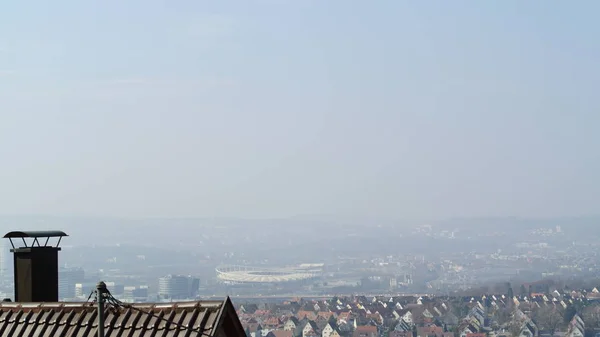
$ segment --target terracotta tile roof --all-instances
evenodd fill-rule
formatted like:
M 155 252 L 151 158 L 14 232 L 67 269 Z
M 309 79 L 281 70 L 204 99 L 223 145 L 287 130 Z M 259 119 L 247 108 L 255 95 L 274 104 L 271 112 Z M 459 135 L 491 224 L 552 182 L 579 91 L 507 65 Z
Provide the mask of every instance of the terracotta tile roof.
M 328 319 L 335 315 L 335 313 L 330 311 L 322 311 L 317 313 L 318 316 L 321 317 Z
M 302 319 L 306 318 L 310 320 L 312 320 L 316 319 L 317 315 L 316 316 L 315 312 L 303 310 L 297 312 L 296 316 L 298 319 Z
M 292 331 L 280 330 L 273 330 L 272 333 L 273 333 L 275 337 L 293 337 L 293 333 Z
M 222 302 L 218 301 L 208 301 L 152 304 L 135 304 L 130 308 L 110 308 L 105 311 L 105 337 L 122 336 L 141 337 L 158 335 L 175 337 L 182 336 L 213 336 L 217 334 L 229 337 L 244 337 L 245 334 L 231 301 L 228 299 Z M 78 337 L 97 336 L 97 308 L 89 303 L 19 303 L 1 302 L 0 307 L 0 336 L 55 337 Z M 189 327 L 197 331 L 191 332 L 180 325 Z
M 242 326 L 244 327 L 244 330 L 247 330 L 252 333 L 252 332 L 256 332 L 263 329 L 260 323 L 251 323 L 243 324 L 242 322 Z
M 263 321 L 263 324 L 270 326 L 279 326 L 281 323 L 281 321 L 279 317 L 271 316 Z
M 354 332 L 352 336 L 355 337 L 376 337 L 377 335 L 377 328 L 374 326 L 358 326 Z
M 428 326 L 426 327 L 421 327 L 417 328 L 417 335 L 420 336 L 429 336 L 433 335 L 438 336 L 442 336 L 443 332 L 443 331 L 442 327 L 434 326 Z

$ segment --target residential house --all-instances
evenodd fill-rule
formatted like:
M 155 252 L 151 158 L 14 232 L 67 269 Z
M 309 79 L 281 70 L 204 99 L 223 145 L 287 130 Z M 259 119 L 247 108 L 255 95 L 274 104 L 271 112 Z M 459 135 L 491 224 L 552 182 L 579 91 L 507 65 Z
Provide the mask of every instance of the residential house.
M 263 321 L 262 325 L 267 329 L 273 330 L 281 327 L 282 323 L 279 317 L 275 316 L 270 316 L 263 320 Z
M 302 327 L 302 332 L 301 336 L 303 337 L 307 337 L 320 336 L 318 327 L 314 321 L 309 320 L 307 321 L 306 321 Z
M 403 320 L 399 320 L 397 324 L 394 327 L 393 331 L 400 332 L 411 332 L 412 335 L 413 327 L 413 326 L 406 323 L 407 322 Z
M 285 330 L 277 329 L 269 332 L 266 336 L 267 337 L 293 337 L 293 332 L 288 330 Z
M 295 331 L 299 324 L 300 320 L 297 318 L 293 316 L 290 316 L 287 321 L 284 323 L 283 330 L 290 331 Z
M 244 324 L 244 328 L 246 336 L 249 337 L 261 337 L 262 335 L 263 328 L 261 324 L 260 323 L 250 322 L 252 323 L 248 323 Z
M 570 322 L 565 337 L 583 337 L 585 334 L 585 326 L 584 322 L 579 315 L 576 314 Z
M 331 316 L 328 318 L 324 316 L 319 315 L 315 321 L 315 322 L 321 331 L 329 322 L 332 322 L 334 325 L 336 322 L 335 317 Z
M 398 313 L 399 318 L 398 323 L 394 326 L 394 331 L 406 332 L 407 331 L 412 331 L 414 326 L 413 316 L 411 311 L 407 309 L 403 309 L 405 310 L 400 310 Z
M 382 325 L 384 321 L 383 316 L 378 312 L 374 312 L 376 313 L 368 313 L 366 316 L 367 319 L 372 321 L 377 325 Z
M 485 312 L 484 310 L 481 306 L 477 305 L 473 307 L 469 313 L 469 318 L 473 318 L 477 322 L 475 324 L 480 327 L 483 327 L 485 322 Z
M 519 337 L 534 337 L 538 336 L 538 330 L 534 323 L 529 319 L 527 320 L 526 320 L 524 324 Z M 576 336 L 579 337 L 583 337 L 583 335 L 581 336 Z
M 270 315 L 271 314 L 270 310 L 263 309 L 259 309 L 254 312 L 254 314 L 255 316 L 260 317 L 265 317 Z
M 427 309 L 424 309 L 422 313 L 423 317 L 430 320 L 433 319 L 434 315 L 426 308 Z
M 337 324 L 346 323 L 350 320 L 352 313 L 352 311 L 343 311 L 345 312 L 340 312 L 337 317 Z
M 301 320 L 305 318 L 312 321 L 316 320 L 317 316 L 315 312 L 313 311 L 301 310 L 296 313 L 296 317 Z
M 355 330 L 353 334 L 353 337 L 378 337 L 378 331 L 376 326 L 358 326 Z
M 426 326 L 424 327 L 418 327 L 417 330 L 417 337 L 443 337 L 443 328 L 438 326 Z
M 330 311 L 322 311 L 317 313 L 317 319 L 322 319 L 329 320 L 333 316 L 335 319 L 335 313 Z
M 458 333 L 460 337 L 467 337 L 468 334 L 478 333 L 479 329 L 471 324 L 472 323 L 468 321 L 458 326 Z
M 322 330 L 321 333 L 322 337 L 331 337 L 331 335 L 334 331 L 338 330 L 337 325 L 336 323 L 335 325 L 335 321 L 329 321 Z
M 400 318 L 401 320 L 405 322 L 412 327 L 414 324 L 413 316 L 412 312 L 408 309 L 404 309 L 399 312 Z
M 330 336 L 331 337 L 340 337 L 349 336 L 349 334 L 343 335 L 341 331 L 340 332 L 339 328 L 334 329 L 331 333 Z
M 357 327 L 356 320 L 351 318 L 349 322 L 344 322 L 340 324 L 338 324 L 338 328 L 339 332 L 342 336 L 351 336 Z

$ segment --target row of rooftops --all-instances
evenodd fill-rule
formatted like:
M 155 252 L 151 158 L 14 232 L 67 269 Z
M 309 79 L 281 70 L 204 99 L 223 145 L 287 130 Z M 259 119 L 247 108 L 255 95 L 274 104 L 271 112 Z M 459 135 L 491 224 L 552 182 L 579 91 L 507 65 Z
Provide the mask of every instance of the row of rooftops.
M 532 312 L 544 307 L 554 308 L 553 312 L 562 318 L 568 312 L 568 308 L 556 301 L 545 301 L 541 298 L 528 302 L 515 303 L 513 299 L 526 297 L 499 295 L 490 294 L 479 297 L 451 297 L 447 296 L 433 297 L 372 297 L 359 296 L 339 297 L 328 300 L 304 300 L 274 304 L 265 304 L 254 308 L 251 304 L 241 305 L 238 309 L 240 319 L 248 327 L 263 327 L 263 337 L 265 332 L 282 330 L 290 321 L 296 326 L 306 324 L 311 321 L 322 330 L 324 326 L 333 322 L 341 329 L 344 337 L 353 335 L 346 327 L 377 326 L 386 331 L 394 331 L 393 337 L 411 337 L 415 324 L 418 337 L 424 334 L 430 335 L 427 331 L 443 332 L 435 337 L 443 337 L 447 327 L 454 327 L 453 331 L 461 331 L 460 337 L 479 337 L 483 334 L 494 333 L 500 336 L 506 335 L 508 328 L 496 315 L 508 309 L 512 314 L 512 319 L 522 323 L 520 328 L 524 335 L 536 336 L 540 329 L 532 319 Z M 584 298 L 570 298 L 570 291 L 561 294 L 562 300 L 572 305 L 584 305 L 591 309 L 600 310 L 600 303 L 594 300 L 589 302 Z M 578 331 L 582 329 L 580 317 L 572 326 Z M 459 314 L 461 307 L 469 307 L 467 314 Z M 596 293 L 595 289 L 584 293 Z

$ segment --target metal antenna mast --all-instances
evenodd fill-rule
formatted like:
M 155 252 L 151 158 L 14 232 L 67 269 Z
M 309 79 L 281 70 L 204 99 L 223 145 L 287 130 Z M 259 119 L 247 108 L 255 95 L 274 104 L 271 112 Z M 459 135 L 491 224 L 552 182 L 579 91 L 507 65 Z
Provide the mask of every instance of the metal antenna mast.
M 96 285 L 96 290 L 91 292 L 88 298 L 88 304 L 94 293 L 96 294 L 94 302 L 97 302 L 98 318 L 98 324 L 97 337 L 105 337 L 104 331 L 105 325 L 105 305 L 112 309 L 126 308 L 130 310 L 134 310 L 153 317 L 158 320 L 166 322 L 167 324 L 176 326 L 178 330 L 186 330 L 208 337 L 213 337 L 213 335 L 206 332 L 213 329 L 213 327 L 203 328 L 199 327 L 194 329 L 191 325 L 185 325 L 181 323 L 172 321 L 150 311 L 146 311 L 129 304 L 124 303 L 113 297 L 106 285 L 102 280 Z
M 105 321 L 104 314 L 104 306 L 105 298 L 108 293 L 106 284 L 102 281 L 96 285 L 97 292 L 97 296 L 98 318 L 98 333 L 97 337 L 105 337 L 104 332 L 104 325 Z

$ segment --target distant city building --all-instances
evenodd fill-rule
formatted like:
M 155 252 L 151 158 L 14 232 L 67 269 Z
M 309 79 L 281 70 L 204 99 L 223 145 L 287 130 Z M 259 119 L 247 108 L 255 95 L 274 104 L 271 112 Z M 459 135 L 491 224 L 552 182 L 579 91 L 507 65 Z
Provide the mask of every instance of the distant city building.
M 105 282 L 107 286 L 110 290 L 112 294 L 116 296 L 123 295 L 124 293 L 124 285 L 115 283 L 116 282 Z
M 85 271 L 81 268 L 61 268 L 59 271 L 59 298 L 64 299 L 72 299 L 76 297 L 76 284 L 84 282 L 85 278 Z
M 95 292 L 97 283 L 95 282 L 87 282 L 83 283 L 76 283 L 75 286 L 75 296 L 76 298 L 87 299 L 94 290 Z
M 123 300 L 126 302 L 146 302 L 149 295 L 148 290 L 148 286 L 144 285 L 139 286 L 125 286 L 123 293 Z
M 177 275 L 168 275 L 159 279 L 158 294 L 159 297 L 167 299 L 187 299 L 195 297 L 197 295 L 200 284 L 199 279 L 191 276 Z

